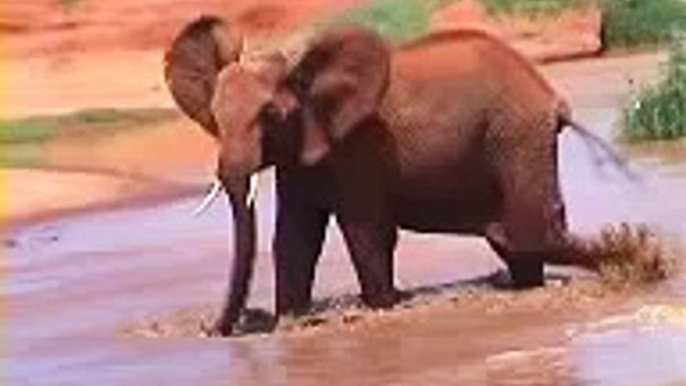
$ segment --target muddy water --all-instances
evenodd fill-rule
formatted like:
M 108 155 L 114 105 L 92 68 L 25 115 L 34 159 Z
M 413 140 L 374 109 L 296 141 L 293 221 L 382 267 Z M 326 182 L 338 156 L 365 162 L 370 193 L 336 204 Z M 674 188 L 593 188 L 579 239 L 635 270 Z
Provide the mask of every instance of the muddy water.
M 390 385 L 673 385 L 686 384 L 686 280 L 680 276 L 656 288 L 638 290 L 628 294 L 610 294 L 582 278 L 570 284 L 517 294 L 486 287 L 463 291 L 426 304 L 364 318 L 363 322 L 225 340 L 195 337 L 192 331 L 155 339 L 126 332 L 138 323 L 153 325 L 183 318 L 183 311 L 210 310 L 221 300 L 227 276 L 227 231 L 231 226 L 224 201 L 202 218 L 188 217 L 199 197 L 140 208 L 86 214 L 9 230 L 4 242 L 10 256 L 3 263 L 7 281 L 1 290 L 8 312 L 8 353 L 3 360 L 10 385 L 317 385 L 321 384 Z M 669 153 L 652 149 L 633 150 L 632 166 L 642 177 L 641 184 L 630 183 L 610 167 L 597 169 L 579 137 L 565 132 L 560 153 L 564 189 L 572 228 L 580 232 L 593 232 L 608 221 L 649 221 L 682 238 L 686 238 L 686 162 L 683 147 L 672 145 Z M 597 60 L 546 67 L 546 71 L 572 100 L 578 119 L 607 137 L 630 87 L 627 79 L 649 79 L 655 75 L 655 56 L 641 57 Z M 468 284 L 499 269 L 499 263 L 481 240 L 452 237 L 422 236 L 403 233 L 398 253 L 398 282 L 403 288 L 436 287 L 444 283 Z M 318 274 L 316 297 L 320 298 L 356 293 L 356 283 L 339 234 L 332 228 Z M 260 254 L 251 307 L 271 308 L 272 275 L 268 251 L 274 208 L 270 177 L 266 175 L 259 201 Z

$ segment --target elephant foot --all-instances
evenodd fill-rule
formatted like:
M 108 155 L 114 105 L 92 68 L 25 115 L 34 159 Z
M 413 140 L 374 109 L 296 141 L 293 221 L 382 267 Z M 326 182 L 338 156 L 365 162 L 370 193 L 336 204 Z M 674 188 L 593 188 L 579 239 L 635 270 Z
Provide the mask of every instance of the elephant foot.
M 266 310 L 249 308 L 244 310 L 241 314 L 238 320 L 234 323 L 229 322 L 226 318 L 219 318 L 212 327 L 206 328 L 204 332 L 209 336 L 214 337 L 224 337 L 232 335 L 235 333 L 240 334 L 259 333 L 270 332 L 275 328 L 278 322 L 278 318 Z
M 233 334 L 233 325 L 230 323 L 226 323 L 223 318 L 216 321 L 211 327 L 207 327 L 203 326 L 203 332 L 209 337 L 225 337 L 229 336 Z
M 544 265 L 541 259 L 525 259 L 516 259 L 507 262 L 507 264 L 513 288 L 518 290 L 521 289 L 528 289 L 543 286 L 545 282 L 544 279 Z
M 382 293 L 368 294 L 362 294 L 361 299 L 367 307 L 374 309 L 386 309 L 391 308 L 401 301 L 405 299 L 409 298 L 409 294 L 396 290 L 386 292 Z

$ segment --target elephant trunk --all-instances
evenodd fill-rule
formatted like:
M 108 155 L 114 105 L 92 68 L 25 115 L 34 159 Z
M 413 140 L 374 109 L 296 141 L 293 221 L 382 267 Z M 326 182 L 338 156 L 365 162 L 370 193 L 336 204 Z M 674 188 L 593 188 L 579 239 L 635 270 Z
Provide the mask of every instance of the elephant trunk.
M 229 197 L 234 221 L 234 256 L 231 273 L 230 284 L 225 305 L 221 317 L 216 328 L 221 335 L 230 335 L 235 324 L 238 320 L 241 312 L 245 307 L 253 272 L 256 253 L 256 228 L 255 211 L 253 198 L 254 192 L 250 178 L 231 179 L 221 178 Z

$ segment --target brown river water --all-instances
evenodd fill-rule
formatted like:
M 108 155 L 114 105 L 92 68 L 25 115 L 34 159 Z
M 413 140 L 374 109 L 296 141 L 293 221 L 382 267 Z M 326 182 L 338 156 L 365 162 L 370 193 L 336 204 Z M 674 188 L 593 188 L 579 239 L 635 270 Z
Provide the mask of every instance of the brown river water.
M 134 207 L 76 215 L 10 228 L 4 245 L 10 256 L 2 262 L 7 278 L 1 295 L 9 316 L 3 359 L 8 385 L 417 385 L 648 385 L 653 386 L 686 385 L 686 276 L 678 275 L 654 288 L 640 288 L 624 292 L 610 292 L 584 273 L 551 270 L 549 287 L 517 294 L 488 285 L 488 277 L 501 266 L 481 239 L 402 233 L 397 258 L 397 282 L 403 288 L 426 294 L 426 300 L 387 312 L 352 311 L 333 321 L 315 320 L 308 326 L 225 339 L 199 337 L 199 320 L 215 311 L 222 299 L 228 272 L 228 230 L 232 227 L 225 202 L 217 203 L 202 218 L 189 217 L 200 196 Z M 581 139 L 570 131 L 561 135 L 561 174 L 572 229 L 592 234 L 605 224 L 623 221 L 647 222 L 686 241 L 686 148 L 684 144 L 652 145 L 630 150 L 632 168 L 641 176 L 641 183 L 630 182 L 611 167 L 596 167 Z M 607 138 L 633 83 L 656 77 L 656 55 L 641 55 L 628 58 L 609 58 L 548 66 L 544 70 L 571 100 L 580 121 Z M 317 275 L 316 298 L 341 298 L 357 292 L 357 285 L 340 237 L 332 227 Z M 272 270 L 268 253 L 274 213 L 273 186 L 265 175 L 258 200 L 260 256 L 250 306 L 269 309 L 272 305 Z

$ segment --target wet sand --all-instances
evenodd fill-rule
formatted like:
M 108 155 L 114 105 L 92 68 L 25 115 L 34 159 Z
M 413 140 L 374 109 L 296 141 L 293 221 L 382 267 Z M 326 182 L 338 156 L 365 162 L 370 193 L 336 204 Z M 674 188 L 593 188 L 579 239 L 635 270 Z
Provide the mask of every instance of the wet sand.
M 658 287 L 620 293 L 599 289 L 592 279 L 574 272 L 562 272 L 575 278 L 568 284 L 553 278 L 551 287 L 526 293 L 514 293 L 492 287 L 483 278 L 500 269 L 500 264 L 480 239 L 402 233 L 398 253 L 397 281 L 403 289 L 427 287 L 435 293 L 424 303 L 378 315 L 352 310 L 344 323 L 334 323 L 227 339 L 207 339 L 192 332 L 202 315 L 211 315 L 221 303 L 227 278 L 230 221 L 225 200 L 217 204 L 202 218 L 189 217 L 200 196 L 129 208 L 83 214 L 9 228 L 4 243 L 10 257 L 2 262 L 8 277 L 1 297 L 8 307 L 8 355 L 3 358 L 11 385 L 154 385 L 161 384 L 234 385 L 309 384 L 406 385 L 657 385 L 686 383 L 686 279 L 680 276 Z M 580 139 L 569 132 L 562 134 L 562 180 L 573 230 L 591 233 L 609 221 L 650 221 L 682 238 L 686 237 L 686 204 L 681 198 L 686 189 L 686 162 L 653 154 L 634 159 L 632 165 L 643 177 L 643 185 L 632 184 L 609 169 L 597 170 Z M 628 79 L 649 79 L 655 76 L 655 55 L 594 60 L 545 67 L 545 71 L 570 98 L 580 121 L 606 137 L 630 88 Z M 353 273 L 338 231 L 331 229 L 317 275 L 315 295 L 318 299 L 348 297 L 358 292 Z M 272 272 L 269 250 L 274 212 L 272 177 L 265 175 L 259 200 L 259 258 L 250 307 L 272 309 Z M 171 332 L 147 334 L 154 325 L 171 328 Z M 440 286 L 447 283 L 458 284 L 447 289 Z M 192 327 L 182 332 L 185 322 Z

